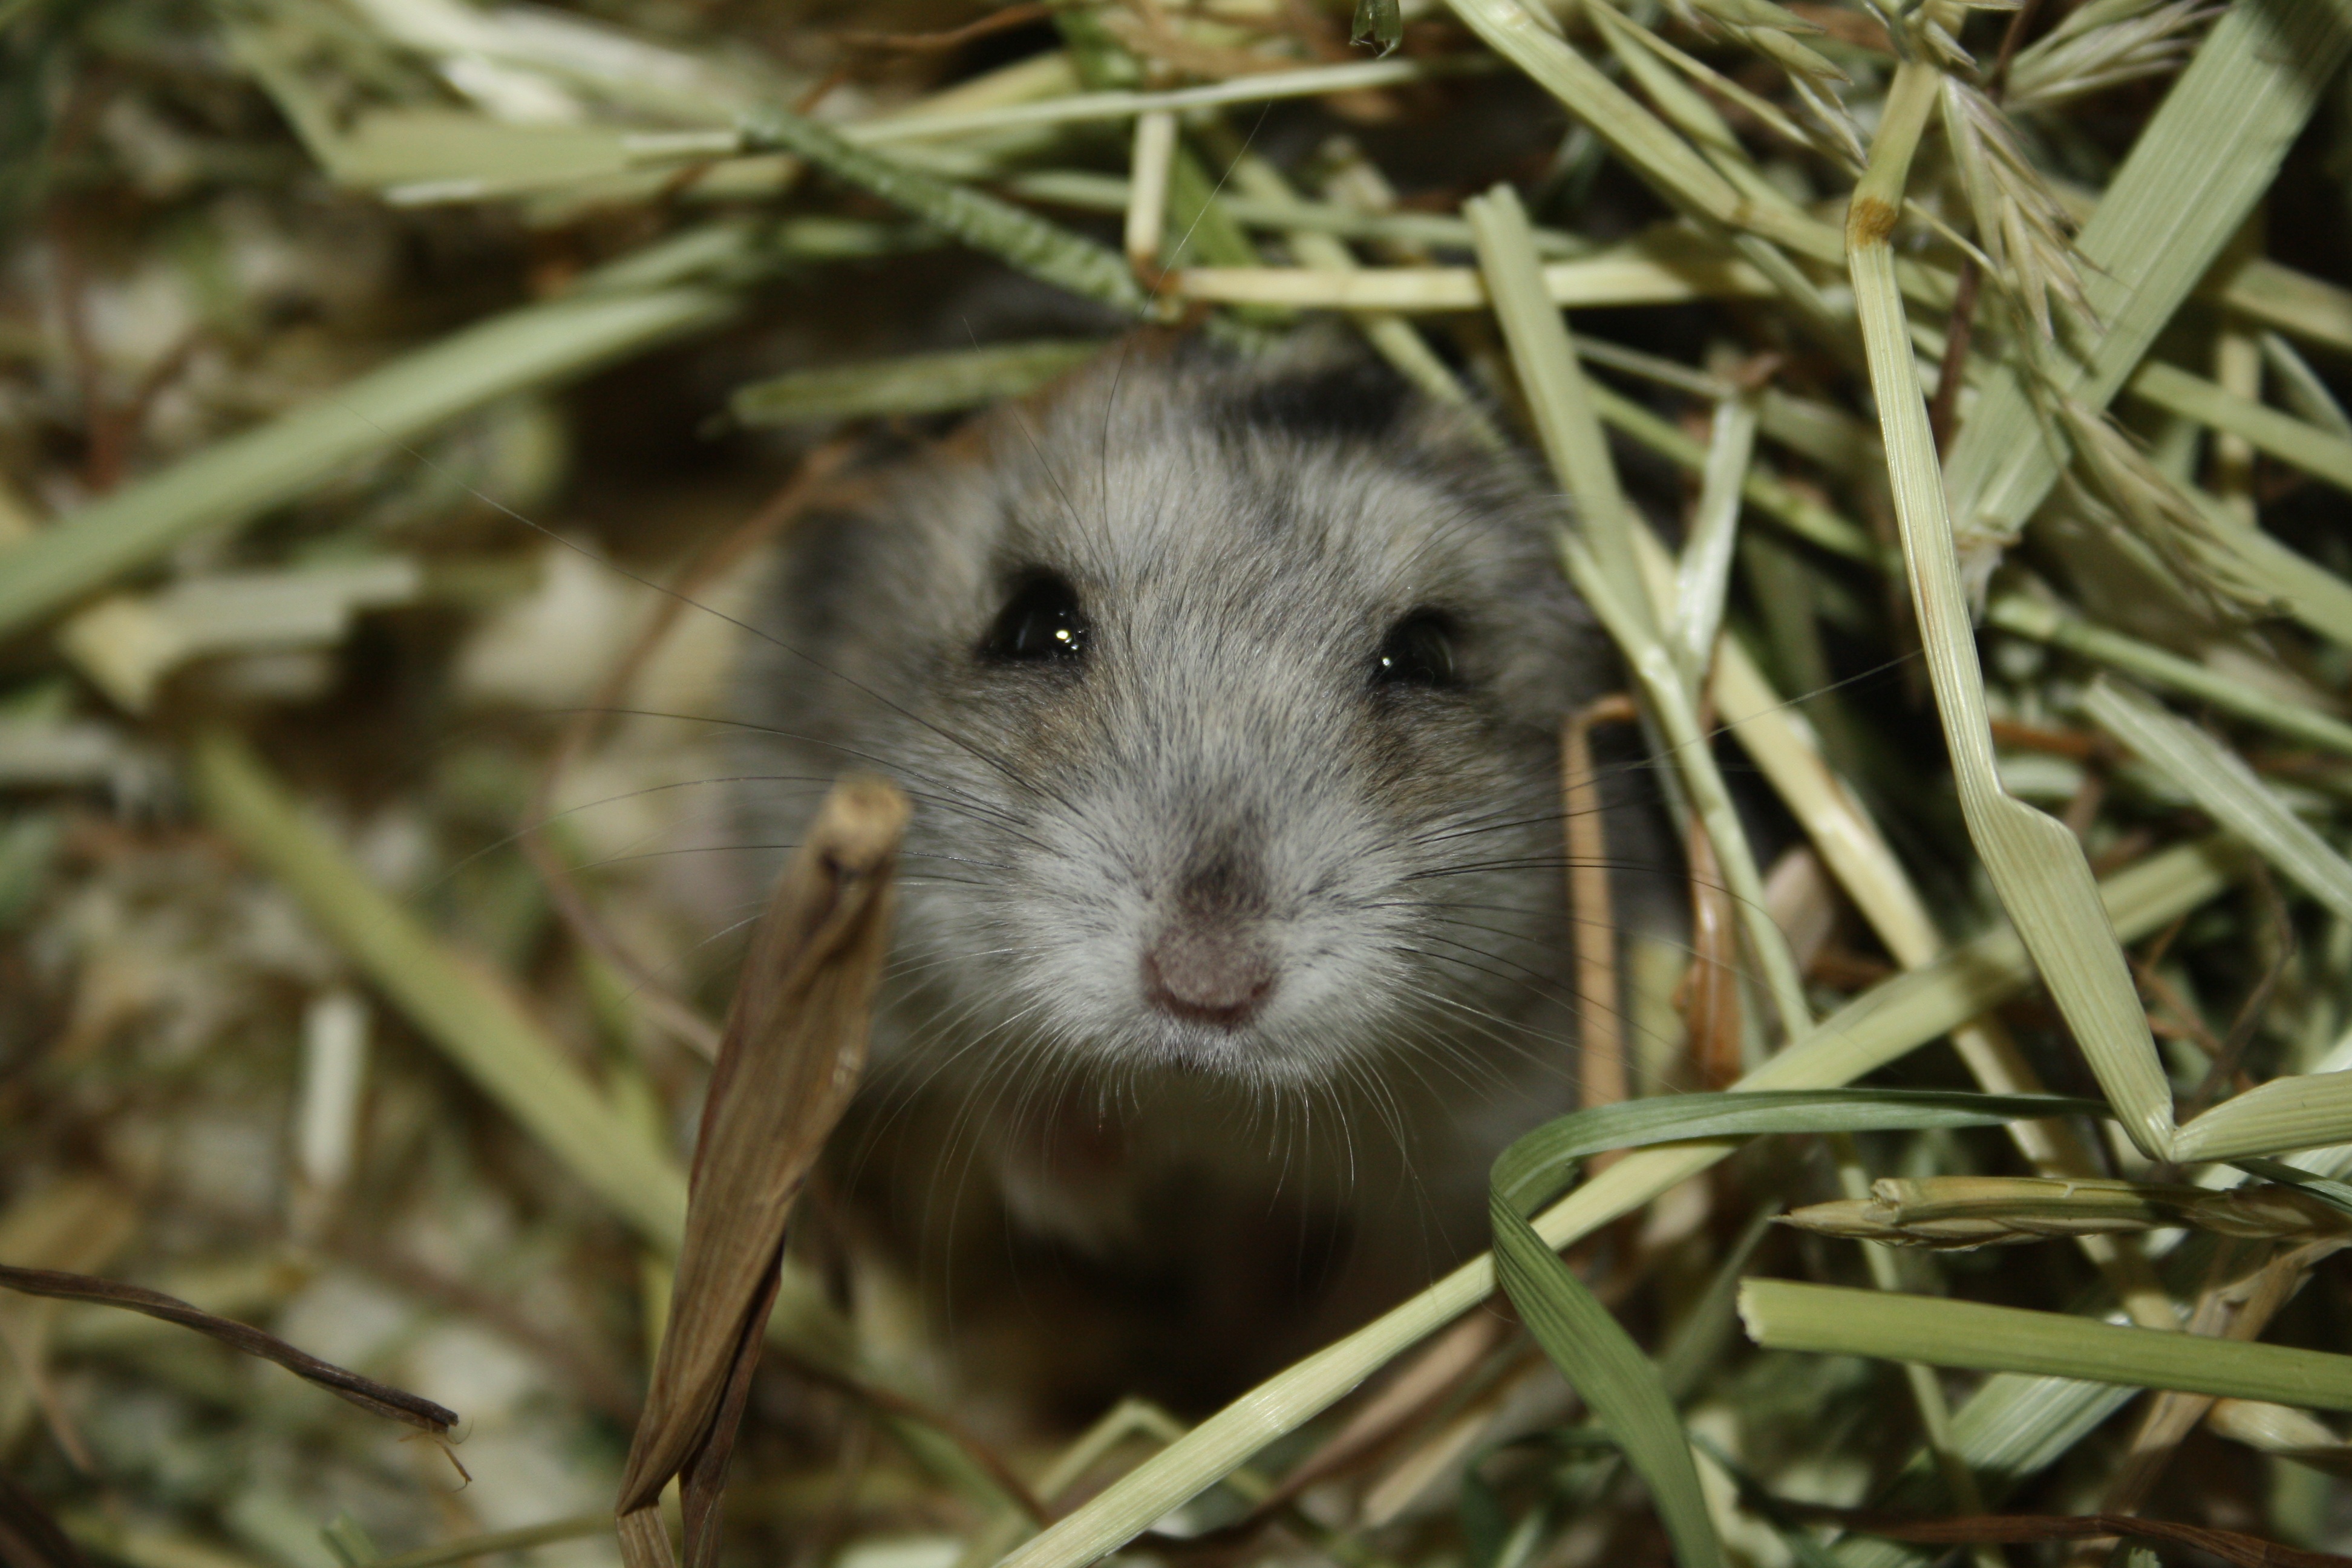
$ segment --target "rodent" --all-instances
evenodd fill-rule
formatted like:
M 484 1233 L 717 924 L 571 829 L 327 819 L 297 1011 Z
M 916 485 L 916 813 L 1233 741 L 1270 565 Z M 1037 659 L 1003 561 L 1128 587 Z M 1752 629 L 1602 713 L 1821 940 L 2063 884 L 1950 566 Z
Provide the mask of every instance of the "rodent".
M 1509 1137 L 1572 1104 L 1573 1016 L 1557 762 L 1562 716 L 1621 679 L 1551 554 L 1561 506 L 1521 457 L 1482 447 L 1460 416 L 1412 391 L 1383 364 L 1320 344 L 1244 359 L 1189 338 L 1131 337 L 1045 395 L 993 410 L 932 447 L 875 468 L 798 526 L 739 680 L 747 826 L 757 843 L 789 843 L 831 777 L 854 766 L 892 774 L 916 801 L 866 1092 L 865 1178 L 882 1181 L 908 1229 L 934 1231 L 992 1189 L 1016 1235 L 1159 1293 L 1200 1388 L 1261 1373 L 1486 1245 L 1486 1167 Z

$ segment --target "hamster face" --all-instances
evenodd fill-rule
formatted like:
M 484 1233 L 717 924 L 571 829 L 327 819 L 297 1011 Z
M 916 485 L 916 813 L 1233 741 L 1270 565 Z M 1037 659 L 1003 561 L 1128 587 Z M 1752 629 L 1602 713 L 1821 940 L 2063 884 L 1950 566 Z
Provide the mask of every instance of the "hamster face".
M 830 776 L 855 766 L 890 773 L 915 799 L 880 1066 L 1000 1078 L 1008 1070 L 1133 1086 L 1166 1073 L 1280 1089 L 1360 1081 L 1399 1061 L 1430 1082 L 1477 1058 L 1528 1053 L 1530 1010 L 1566 993 L 1556 748 L 1557 723 L 1606 669 L 1549 550 L 1558 503 L 1376 366 L 1318 358 L 1233 363 L 1201 347 L 1139 342 L 1117 349 L 1038 405 L 1001 409 L 943 447 L 882 474 L 855 502 L 808 519 L 795 541 L 741 692 L 753 750 L 751 813 L 765 842 L 789 842 Z

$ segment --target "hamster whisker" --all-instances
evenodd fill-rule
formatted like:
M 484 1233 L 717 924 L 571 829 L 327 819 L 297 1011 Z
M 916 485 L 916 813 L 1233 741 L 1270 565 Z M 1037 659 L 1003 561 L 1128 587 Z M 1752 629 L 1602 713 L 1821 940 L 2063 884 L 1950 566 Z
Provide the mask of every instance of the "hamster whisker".
M 1612 857 L 1581 857 L 1560 853 L 1543 853 L 1511 858 L 1469 863 L 1456 867 L 1439 867 L 1399 875 L 1400 882 L 1435 881 L 1459 876 L 1485 876 L 1492 873 L 1535 870 L 1563 873 L 1576 868 L 1601 868 L 1621 876 L 1652 879 L 1679 890 L 1690 887 L 1692 879 L 1684 866 Z M 1719 882 L 1705 881 L 1701 886 L 1730 891 Z
M 656 850 L 636 851 L 609 856 L 580 863 L 574 869 L 595 870 L 624 864 L 688 855 L 799 849 L 802 845 L 797 841 L 783 842 L 738 842 L 676 847 Z M 899 854 L 900 860 L 939 860 L 997 870 L 1010 870 L 1003 863 L 974 860 L 956 856 L 902 849 Z M 986 881 L 973 881 L 971 886 L 990 886 Z
M 1468 1028 L 1496 1049 L 1507 1052 L 1556 1080 L 1566 1082 L 1572 1079 L 1572 1067 L 1564 1058 L 1572 1047 L 1567 1041 L 1529 1029 L 1513 1020 L 1433 991 L 1416 992 L 1418 999 L 1464 1016 L 1456 1026 Z M 1431 1034 L 1418 1042 L 1425 1047 L 1438 1047 L 1437 1061 L 1464 1064 L 1453 1069 L 1466 1086 L 1507 1087 L 1509 1081 L 1495 1062 L 1464 1049 L 1458 1039 L 1447 1034 Z M 1510 1038 L 1507 1029 L 1532 1036 L 1538 1043 L 1552 1047 L 1549 1054 Z M 1464 1066 L 1477 1077 L 1464 1076 Z
M 1416 992 L 1423 1000 L 1435 1001 L 1470 1013 L 1498 1027 L 1504 1028 L 1544 1045 L 1559 1047 L 1570 1043 L 1564 1036 L 1454 997 L 1445 997 L 1435 992 Z M 1408 953 L 1433 963 L 1444 963 L 1487 974 L 1493 978 L 1509 978 L 1453 953 L 1436 952 L 1394 943 L 1390 950 Z M 1552 997 L 1563 1003 L 1575 994 Z M 1494 1037 L 1498 1044 L 1506 1043 L 1498 1037 Z M 1516 1050 L 1525 1047 L 1506 1046 Z M 1465 944 L 1448 943 L 1458 948 Z M 1432 938 L 1442 942 L 1447 939 Z M 1465 951 L 1478 952 L 1475 947 Z
M 1499 813 L 1487 819 L 1458 823 L 1412 837 L 1405 841 L 1419 847 L 1521 828 L 1545 826 L 1585 816 L 1623 815 L 1630 802 L 1613 801 L 1576 812 L 1555 808 L 1520 816 L 1508 816 Z
M 556 713 L 593 712 L 610 716 L 647 718 L 705 725 L 710 728 L 755 734 L 828 750 L 854 761 L 866 763 L 905 781 L 909 779 L 941 794 L 934 797 L 941 805 L 952 805 L 994 823 L 1011 832 L 1020 832 L 1020 817 L 964 793 L 955 793 L 951 783 L 910 768 L 903 762 L 814 736 L 726 716 L 692 714 L 617 707 L 586 707 L 548 710 Z
M 1400 1037 L 1401 1043 L 1416 1047 L 1391 1053 L 1388 1058 L 1412 1075 L 1433 1100 L 1443 1101 L 1447 1096 L 1423 1072 L 1423 1063 L 1440 1072 L 1465 1089 L 1475 1092 L 1504 1086 L 1507 1080 L 1494 1064 L 1466 1050 L 1449 1034 L 1430 1029 Z M 1417 999 L 1445 1005 L 1448 1000 L 1433 992 L 1414 992 Z M 1475 1021 L 1475 1013 L 1471 1029 L 1485 1036 L 1487 1032 Z M 1507 1048 L 1507 1043 L 1489 1035 L 1493 1044 Z
M 1570 925 L 1604 925 L 1611 930 L 1620 929 L 1617 921 L 1603 921 L 1570 910 L 1563 916 L 1556 906 L 1536 907 L 1488 904 L 1441 900 L 1372 900 L 1365 907 L 1410 909 L 1444 919 L 1440 911 L 1457 910 L 1492 911 L 1552 919 L 1565 919 Z M 1549 951 L 1541 936 L 1510 932 L 1501 928 L 1476 926 L 1478 930 L 1486 931 Z M 1687 952 L 1664 937 L 1655 939 Z M 1474 923 L 1456 920 L 1453 922 L 1466 925 Z
M 1689 942 L 1656 932 L 1644 933 L 1644 939 L 1686 957 L 1695 963 L 1702 961 L 1703 955 Z M 1621 929 L 1615 921 L 1599 921 L 1588 917 L 1571 914 L 1567 918 L 1571 925 L 1605 925 L 1612 930 Z M 1707 959 L 1730 972 L 1754 981 L 1759 977 L 1744 964 L 1722 964 L 1720 960 Z M 1481 906 L 1429 904 L 1421 907 L 1429 910 L 1451 907 L 1475 908 Z
M 667 981 L 683 970 L 687 960 L 739 931 L 755 925 L 764 911 L 764 900 L 751 913 L 708 933 L 689 946 L 686 952 L 657 963 L 647 964 L 643 977 L 620 994 L 624 998 L 632 998 L 656 981 Z
M 1421 881 L 1501 871 L 1545 870 L 1566 870 L 1574 867 L 1598 868 L 1616 871 L 1673 875 L 1677 882 L 1684 879 L 1681 873 L 1651 862 L 1606 858 L 1576 857 L 1564 853 L 1533 853 L 1524 856 L 1428 868 L 1401 874 L 1399 881 Z
M 1622 1004 L 1600 1010 L 1597 1000 L 1572 984 L 1562 990 L 1540 989 L 1538 994 L 1561 1005 L 1573 1007 L 1579 1014 L 1598 1009 L 1617 1020 L 1621 1026 L 1630 1027 L 1636 1023 L 1634 1016 Z M 1567 1036 L 1539 1029 L 1515 1022 L 1511 1025 L 1538 1042 L 1546 1045 L 1573 1047 L 1577 1043 Z M 1473 968 L 1467 962 L 1444 953 L 1422 953 L 1423 957 L 1437 963 L 1451 963 Z M 1549 1063 L 1549 1057 L 1536 1059 Z
M 1425 933 L 1428 940 L 1444 942 L 1476 954 L 1491 963 L 1504 965 L 1526 978 L 1517 983 L 1534 994 L 1552 1001 L 1566 1001 L 1570 994 L 1552 988 L 1554 977 L 1475 943 L 1457 942 L 1433 933 Z M 1507 942 L 1543 952 L 1545 946 L 1536 939 L 1505 931 L 1472 921 L 1433 914 L 1429 917 L 1435 922 L 1502 937 Z M 1498 972 L 1493 972 L 1496 979 L 1509 978 Z
M 483 858 L 514 845 L 530 834 L 573 816 L 601 807 L 683 789 L 768 782 L 816 782 L 790 775 L 745 774 L 671 781 L 620 793 L 560 808 L 488 843 L 450 863 L 438 877 L 425 886 L 426 892 L 438 889 L 458 873 Z
M 436 476 L 453 481 L 460 490 L 498 512 L 605 569 L 690 608 L 700 611 L 803 662 L 993 767 L 1019 787 L 1052 797 L 1011 766 L 968 740 L 937 725 L 753 624 L 635 571 L 604 554 L 547 527 L 468 483 L 412 444 L 395 441 L 394 446 Z

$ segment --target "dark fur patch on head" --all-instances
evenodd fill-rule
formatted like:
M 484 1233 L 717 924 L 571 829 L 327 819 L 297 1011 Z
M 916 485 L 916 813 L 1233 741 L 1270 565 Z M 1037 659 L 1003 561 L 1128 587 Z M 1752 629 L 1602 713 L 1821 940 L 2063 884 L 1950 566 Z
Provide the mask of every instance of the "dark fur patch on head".
M 1221 425 L 1235 435 L 1254 432 L 1287 434 L 1303 438 L 1378 438 L 1392 431 L 1403 415 L 1412 395 L 1409 384 L 1386 365 L 1373 361 L 1351 360 L 1283 372 L 1242 386 L 1221 410 Z

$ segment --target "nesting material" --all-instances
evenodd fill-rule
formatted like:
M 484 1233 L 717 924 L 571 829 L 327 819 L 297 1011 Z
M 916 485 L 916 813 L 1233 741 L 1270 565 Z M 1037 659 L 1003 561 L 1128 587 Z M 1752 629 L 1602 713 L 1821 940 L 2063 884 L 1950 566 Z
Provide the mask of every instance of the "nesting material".
M 1926 1566 L 1953 1546 L 2058 1563 L 2090 1540 L 2276 1565 L 2346 1562 L 2344 1243 L 2352 1234 L 2352 361 L 2344 79 L 2352 14 L 2339 0 L 1858 3 L 912 1 L 868 8 L 409 0 L 29 0 L 0 20 L 0 1554 L 44 1568 L 423 1568 L 475 1560 L 589 1568 L 670 1559 L 665 1483 L 683 1478 L 685 1558 L 867 1568 L 1083 1568 L 1103 1559 L 1466 1568 Z M 1494 1247 L 1223 1403 L 1162 1410 L 1097 1373 L 1161 1303 L 1099 1263 L 1003 1246 L 1006 1310 L 951 1319 L 952 1287 L 860 1184 L 899 1126 L 844 1114 L 887 956 L 897 836 L 921 792 L 851 780 L 808 845 L 750 844 L 730 681 L 799 525 L 974 411 L 1034 395 L 1144 324 L 1254 354 L 1312 335 L 1385 363 L 1562 496 L 1558 558 L 1624 669 L 1564 731 L 1560 885 L 1596 910 L 1631 845 L 1691 924 L 1579 933 L 1584 1038 L 1532 1041 L 1586 1106 L 1504 1150 L 1490 1191 Z M 317 1377 L 365 1415 L 254 1363 Z

